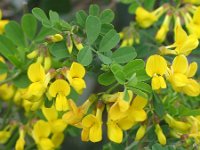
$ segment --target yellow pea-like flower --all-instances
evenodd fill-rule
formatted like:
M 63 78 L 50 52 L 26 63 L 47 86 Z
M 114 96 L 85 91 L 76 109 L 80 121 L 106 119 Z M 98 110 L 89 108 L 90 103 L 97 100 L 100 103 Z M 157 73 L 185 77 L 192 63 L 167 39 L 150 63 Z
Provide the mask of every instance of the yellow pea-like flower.
M 195 34 L 187 35 L 187 34 L 181 26 L 182 25 L 176 25 L 175 28 L 175 40 L 174 44 L 168 46 L 165 48 L 175 48 L 175 49 L 171 51 L 175 51 L 175 54 L 178 55 L 182 54 L 187 56 L 188 55 L 195 49 L 196 49 L 199 43 L 197 36 Z
M 102 104 L 99 105 L 101 106 L 97 106 L 97 108 L 96 115 L 94 115 L 90 114 L 84 117 L 82 121 L 82 127 L 83 127 L 82 131 L 81 136 L 82 141 L 88 141 L 90 140 L 92 142 L 98 142 L 102 140 L 102 114 L 104 109 L 104 105 Z
M 12 133 L 16 126 L 14 124 L 10 124 L 8 125 L 4 128 L 4 129 L 0 131 L 0 144 L 4 144 L 8 141 L 12 134 Z
M 146 125 L 141 125 L 136 134 L 135 140 L 137 141 L 141 140 L 144 136 L 146 131 Z
M 11 132 L 9 131 L 0 131 L 0 142 L 1 144 L 5 144 L 11 136 Z
M 86 85 L 84 80 L 83 79 L 84 75 L 85 77 L 85 68 L 80 64 L 76 62 L 73 62 L 70 68 L 66 73 L 66 76 L 70 84 L 75 90 L 78 94 L 81 94 L 82 93 L 84 88 L 86 88 Z
M 161 88 L 166 88 L 166 84 L 164 79 L 163 76 L 167 71 L 167 63 L 166 61 L 162 56 L 158 55 L 154 55 L 150 56 L 147 60 L 146 67 L 147 76 L 148 74 L 151 78 L 152 76 L 152 89 L 155 90 L 159 90 Z
M 155 132 L 157 136 L 158 140 L 160 144 L 165 145 L 166 143 L 166 138 L 162 130 L 162 129 L 159 124 L 156 124 L 155 127 Z
M 116 143 L 121 143 L 123 138 L 123 131 L 117 123 L 117 122 L 110 120 L 108 120 L 107 123 L 107 133 L 109 140 L 110 140 Z
M 163 6 L 162 6 L 158 8 L 152 12 L 150 12 L 146 10 L 142 7 L 138 7 L 136 10 L 135 15 L 136 13 L 136 20 L 140 27 L 145 28 L 147 28 L 154 24 L 164 12 L 168 9 L 167 5 Z
M 54 133 L 61 133 L 66 129 L 67 125 L 64 121 L 63 119 L 59 118 L 58 117 L 58 113 L 54 106 L 54 104 L 51 108 L 47 108 L 44 106 L 42 107 L 42 111 L 49 124 L 51 127 L 51 132 Z
M 0 86 L 0 96 L 2 99 L 3 100 L 7 101 L 11 99 L 13 97 L 15 90 L 13 85 L 5 84 L 4 84 Z
M 67 100 L 66 96 L 68 96 L 70 92 L 70 87 L 67 81 L 66 81 L 62 79 L 58 79 L 56 80 L 50 85 L 49 90 L 49 95 L 52 97 L 56 97 L 55 105 L 56 109 L 56 110 L 61 111 L 65 111 L 69 109 L 68 101 Z
M 54 133 L 51 138 L 51 140 L 56 148 L 58 148 L 62 143 L 64 139 L 64 134 L 62 133 Z
M 190 96 L 198 96 L 200 93 L 200 87 L 199 83 L 195 80 L 190 77 L 192 77 L 194 76 L 197 70 L 198 66 L 196 62 L 191 62 L 193 63 L 189 64 L 187 59 L 186 56 L 182 55 L 180 55 L 175 57 L 172 63 L 171 69 L 169 72 L 168 80 L 169 80 L 172 85 L 172 86 L 176 91 L 181 92 L 181 91 L 185 93 Z
M 157 18 L 153 13 L 149 12 L 142 7 L 138 7 L 136 10 L 135 15 L 136 13 L 136 20 L 139 25 L 144 28 L 148 28 L 149 27 L 158 20 L 157 19 Z
M 125 112 L 129 109 L 131 100 L 132 100 L 133 96 L 133 95 L 132 91 L 129 90 L 128 92 L 129 96 L 129 100 L 127 101 L 123 99 L 124 95 L 124 92 L 118 92 L 118 93 L 117 97 L 118 96 L 114 104 L 110 107 L 109 111 L 109 115 L 110 119 L 115 120 L 117 120 L 122 118 L 127 114 L 123 112 Z

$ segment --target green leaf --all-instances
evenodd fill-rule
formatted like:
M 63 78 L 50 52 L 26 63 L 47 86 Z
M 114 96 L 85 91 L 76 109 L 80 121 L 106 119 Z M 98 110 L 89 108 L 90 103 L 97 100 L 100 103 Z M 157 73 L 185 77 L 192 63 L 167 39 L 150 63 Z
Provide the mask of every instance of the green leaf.
M 143 69 L 139 70 L 136 72 L 136 74 L 138 81 L 146 81 L 150 79 L 151 78 L 147 75 L 145 70 Z
M 165 114 L 165 109 L 161 100 L 158 95 L 154 92 L 153 93 L 153 105 L 156 113 L 161 119 Z
M 41 21 L 44 26 L 47 27 L 52 27 L 51 23 L 45 13 L 42 9 L 35 7 L 37 8 L 33 8 L 32 11 L 33 15 L 40 21 Z
M 68 54 L 67 48 L 65 44 L 66 43 L 62 41 L 60 42 L 54 43 L 51 45 L 50 45 L 49 49 L 51 54 L 56 58 L 58 59 L 62 59 L 65 58 L 70 57 L 69 52 Z
M 149 1 L 144 1 L 144 8 L 146 8 L 148 10 L 152 10 L 155 4 L 156 0 L 153 0 Z
M 100 9 L 98 5 L 94 4 L 92 4 L 91 6 L 90 4 L 89 11 L 89 15 L 96 16 L 98 16 L 100 11 Z
M 115 28 L 114 27 L 112 24 L 106 23 L 107 24 L 102 24 L 101 31 L 102 34 L 105 34 L 111 30 Z
M 119 34 L 113 29 L 111 30 L 107 33 L 105 35 L 102 39 L 100 43 L 99 50 L 101 52 L 105 52 L 111 50 L 113 48 L 119 43 L 120 39 Z
M 21 63 L 20 62 L 18 58 L 17 60 L 17 55 L 16 57 L 17 51 L 16 47 L 12 42 L 12 41 L 5 37 L 6 36 L 0 35 L 0 54 L 4 56 L 6 58 L 13 64 L 14 64 L 14 65 L 19 67 Z
M 111 58 L 108 57 L 98 52 L 99 53 L 97 53 L 100 60 L 105 64 L 110 64 L 112 62 Z
M 142 69 L 145 67 L 145 64 L 143 60 L 141 59 L 136 59 L 134 60 L 133 60 L 129 62 L 123 67 L 123 71 L 124 71 L 128 79 L 129 78 L 133 75 L 133 74 Z
M 152 150 L 168 150 L 165 148 L 161 146 L 163 145 L 161 145 L 157 143 L 152 146 Z
M 135 94 L 145 98 L 146 99 L 148 99 L 148 95 L 144 92 L 136 88 L 130 87 L 126 87 L 129 89 Z
M 121 0 L 119 1 L 125 4 L 129 4 L 134 2 L 136 0 Z
M 20 26 L 17 22 L 13 21 L 11 21 L 6 25 L 5 30 L 6 37 L 7 37 L 14 43 L 18 46 L 20 46 L 24 47 L 25 45 L 25 40 L 23 32 Z
M 81 10 L 77 12 L 76 15 L 76 20 L 78 24 L 82 27 L 85 27 L 85 25 L 87 17 L 87 13 L 85 11 Z
M 119 84 L 124 84 L 126 80 L 126 79 L 125 75 L 122 70 L 122 66 L 121 66 L 118 64 L 112 64 L 111 66 L 111 70 Z
M 72 28 L 70 24 L 65 21 L 61 19 L 59 23 L 60 23 L 60 27 L 61 26 L 63 30 L 71 30 L 71 28 Z
M 113 53 L 112 58 L 113 60 L 118 63 L 124 63 L 129 62 L 129 61 L 134 59 L 137 55 L 137 53 L 136 53 L 134 48 L 132 47 L 123 47 L 118 49 Z
M 36 33 L 37 29 L 37 21 L 33 15 L 31 14 L 25 14 L 22 18 L 21 22 L 22 28 L 25 34 L 29 39 L 33 39 Z
M 16 78 L 13 80 L 14 85 L 19 88 L 25 88 L 29 86 L 30 82 L 27 76 L 27 73 L 23 73 L 21 74 Z
M 87 66 L 91 63 L 93 58 L 92 51 L 89 47 L 83 47 L 85 48 L 81 49 L 81 52 L 80 50 L 77 56 L 77 61 L 82 64 L 82 65 Z
M 134 2 L 129 6 L 128 11 L 130 14 L 134 14 L 138 6 L 141 6 L 137 3 L 139 2 Z
M 102 85 L 106 86 L 110 85 L 115 82 L 115 80 L 114 76 L 112 72 L 106 72 L 98 76 L 98 83 Z
M 88 40 L 89 43 L 92 44 L 93 44 L 93 43 L 98 37 L 101 30 L 101 23 L 98 17 L 94 16 L 88 16 L 86 22 L 86 32 Z
M 8 72 L 8 67 L 5 63 L 1 62 L 0 63 L 0 74 L 3 74 Z
M 152 90 L 150 85 L 146 83 L 142 82 L 137 82 L 137 84 L 132 86 L 133 87 L 141 90 L 150 94 L 152 93 Z
M 100 16 L 100 21 L 101 19 L 102 24 L 105 23 L 111 23 L 113 21 L 114 17 L 115 16 L 113 11 L 111 9 L 107 9 L 103 11 Z
M 179 115 L 182 116 L 196 116 L 200 115 L 200 109 L 192 109 L 188 108 L 183 105 L 180 105 L 179 109 L 178 107 Z
M 60 20 L 59 15 L 57 12 L 50 10 L 49 13 L 50 20 L 53 25 L 57 25 L 55 24 L 59 23 Z

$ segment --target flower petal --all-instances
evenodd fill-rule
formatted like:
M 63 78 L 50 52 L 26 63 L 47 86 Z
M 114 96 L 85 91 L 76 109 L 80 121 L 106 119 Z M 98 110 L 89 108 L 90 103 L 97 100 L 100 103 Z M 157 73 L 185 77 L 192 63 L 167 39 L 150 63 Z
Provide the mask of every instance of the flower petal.
M 68 96 L 70 92 L 70 87 L 67 81 L 66 81 L 62 79 L 58 79 L 52 83 L 49 88 L 49 92 L 50 96 L 55 97 L 56 97 L 57 93 L 61 93 L 65 96 Z
M 44 81 L 45 77 L 45 71 L 41 64 L 39 63 L 34 63 L 30 65 L 27 72 L 29 78 L 32 82 L 43 81 Z
M 187 56 L 181 55 L 177 56 L 176 56 L 173 61 L 172 66 L 174 74 L 175 73 L 180 73 L 185 74 L 188 68 L 188 61 L 186 57 Z

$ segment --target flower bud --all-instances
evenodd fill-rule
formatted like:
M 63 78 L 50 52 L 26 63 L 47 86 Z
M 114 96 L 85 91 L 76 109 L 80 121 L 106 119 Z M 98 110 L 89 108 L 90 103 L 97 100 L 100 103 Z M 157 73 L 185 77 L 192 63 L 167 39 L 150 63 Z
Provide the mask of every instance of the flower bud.
M 38 54 L 38 50 L 35 50 L 33 51 L 27 55 L 27 58 L 31 59 L 35 58 Z
M 68 50 L 68 51 L 71 55 L 73 49 L 73 45 L 72 40 L 70 34 L 68 34 L 67 37 L 66 42 L 66 46 Z
M 50 69 L 51 65 L 51 60 L 50 56 L 48 56 L 44 58 L 44 67 L 45 71 L 48 71 Z
M 160 144 L 165 145 L 166 143 L 166 138 L 159 124 L 156 124 L 155 128 L 155 132 L 157 136 L 158 140 Z
M 146 130 L 146 125 L 141 125 L 136 134 L 135 141 L 138 141 L 142 139 L 145 134 Z

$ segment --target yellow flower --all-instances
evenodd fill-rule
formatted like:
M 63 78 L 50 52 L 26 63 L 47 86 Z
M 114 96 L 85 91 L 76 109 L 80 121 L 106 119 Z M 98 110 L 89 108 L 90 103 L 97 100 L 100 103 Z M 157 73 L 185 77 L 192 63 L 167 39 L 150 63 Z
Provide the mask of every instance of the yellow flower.
M 161 15 L 162 15 L 165 10 L 163 6 L 160 7 L 152 12 L 149 12 L 142 7 L 138 7 L 136 10 L 135 15 L 136 13 L 136 20 L 139 25 L 143 28 L 147 28 L 149 27 L 156 22 Z
M 70 110 L 63 115 L 62 117 L 64 121 L 68 124 L 73 125 L 80 128 L 81 127 L 80 123 L 82 119 L 87 112 L 90 106 L 90 105 L 94 102 L 89 99 L 84 102 L 84 104 L 83 104 L 79 107 L 77 107 L 75 102 L 74 101 L 70 99 L 69 102 Z
M 119 115 L 120 115 L 120 119 L 119 117 L 113 117 L 113 111 L 109 110 L 108 114 L 107 129 L 108 138 L 112 141 L 117 143 L 121 143 L 123 138 L 123 130 L 127 130 L 129 129 L 138 122 L 140 122 L 144 121 L 147 117 L 146 113 L 143 109 L 147 103 L 147 100 L 139 96 L 136 96 L 136 97 L 133 101 L 128 110 L 124 112 L 119 112 L 114 114 Z M 111 117 L 112 115 L 112 119 Z
M 109 112 L 109 116 L 111 120 L 116 120 L 120 119 L 124 117 L 124 115 L 127 115 L 123 112 L 125 112 L 129 109 L 130 105 L 131 100 L 132 102 L 133 95 L 132 91 L 129 90 L 128 92 L 129 96 L 129 100 L 127 101 L 123 99 L 124 95 L 124 92 L 119 92 L 117 93 L 117 97 L 114 97 L 117 99 L 113 100 L 116 102 L 110 107 Z
M 199 39 L 200 37 L 200 30 L 199 32 L 200 24 L 200 20 L 199 22 L 200 14 L 200 7 L 197 7 L 196 11 L 195 11 L 192 19 L 187 17 L 188 16 L 185 16 L 185 20 L 187 20 L 186 25 L 187 28 L 190 33 L 191 34 L 195 34 Z
M 48 83 L 50 79 L 50 75 L 49 72 L 46 76 L 44 69 L 40 63 L 34 63 L 29 66 L 27 74 L 28 74 L 28 77 L 32 83 L 29 86 L 26 92 L 24 93 L 23 98 L 30 101 L 39 101 L 43 95 L 46 90 Z
M 123 131 L 120 126 L 121 125 L 118 125 L 117 121 L 113 121 L 109 119 L 107 122 L 107 133 L 109 140 L 110 140 L 117 143 L 121 143 L 123 138 Z
M 64 139 L 64 134 L 62 133 L 54 133 L 51 138 L 51 140 L 56 148 L 60 146 L 62 143 Z
M 7 125 L 4 129 L 0 131 L 0 144 L 4 144 L 8 141 L 12 134 L 12 133 L 16 126 L 12 124 L 8 124 L 10 125 Z
M 174 54 L 178 55 L 183 54 L 187 56 L 188 55 L 196 48 L 197 48 L 197 47 L 199 43 L 198 39 L 195 34 L 187 35 L 187 34 L 183 29 L 180 24 L 175 27 L 175 40 L 174 44 L 170 45 L 166 47 L 167 49 L 174 48 L 175 48 L 174 50 L 170 50 L 168 51 L 173 51 L 174 53 Z
M 19 132 L 19 137 L 17 141 L 16 140 L 15 150 L 24 150 L 25 142 L 24 137 L 25 139 L 25 133 L 23 129 L 20 129 Z
M 154 55 L 150 56 L 147 60 L 146 67 L 146 71 L 149 76 L 152 77 L 152 83 L 151 81 L 152 89 L 155 90 L 159 90 L 161 88 L 166 88 L 166 84 L 164 79 L 163 76 L 166 73 L 167 69 L 167 63 L 166 61 L 162 56 L 158 55 Z
M 11 133 L 8 131 L 0 131 L 0 143 L 2 144 L 6 143 L 11 136 Z
M 34 125 L 32 133 L 32 135 L 35 141 L 38 146 L 39 149 L 42 150 L 53 150 L 55 146 L 54 146 L 53 142 L 49 139 L 49 137 L 51 133 L 51 128 L 48 122 L 46 122 L 42 120 L 38 120 Z
M 73 62 L 70 68 L 71 69 L 67 71 L 67 75 L 66 76 L 70 84 L 75 90 L 78 94 L 81 94 L 82 93 L 84 88 L 86 88 L 86 85 L 84 80 L 83 79 L 84 75 L 85 77 L 85 68 L 80 64 L 76 62 Z
M 12 85 L 10 85 L 6 83 L 7 84 L 0 85 L 0 96 L 3 100 L 7 101 L 11 99 L 13 97 L 14 93 L 14 86 Z
M 169 30 L 169 26 L 171 18 L 171 16 L 167 14 L 165 17 L 165 18 L 162 25 L 156 34 L 156 35 L 155 39 L 159 42 L 162 43 L 166 38 L 167 34 Z
M 102 104 L 99 105 L 101 106 L 97 106 L 96 116 L 91 114 L 88 115 L 84 117 L 82 121 L 82 125 L 83 129 L 82 130 L 81 137 L 82 141 L 88 141 L 90 140 L 92 142 L 98 142 L 102 140 L 102 114 L 104 109 L 104 105 Z
M 61 111 L 65 111 L 69 109 L 68 101 L 67 100 L 66 95 L 67 97 L 70 93 L 70 87 L 67 81 L 66 81 L 62 79 L 58 79 L 56 80 L 50 85 L 49 90 L 49 95 L 52 97 L 56 97 L 55 105 L 56 109 L 56 110 Z
M 166 138 L 162 130 L 162 129 L 159 124 L 156 124 L 155 127 L 155 132 L 157 136 L 158 140 L 160 144 L 165 145 L 166 143 Z
M 51 128 L 52 133 L 60 133 L 64 131 L 66 129 L 67 125 L 64 121 L 63 119 L 58 118 L 58 113 L 55 108 L 54 105 L 50 108 L 46 108 L 45 106 L 42 107 L 42 111 L 49 124 Z
M 197 70 L 197 64 L 198 63 L 194 62 L 189 65 L 186 56 L 182 55 L 179 55 L 174 58 L 171 68 L 171 70 L 169 70 L 169 74 L 168 79 L 172 85 L 174 89 L 175 90 L 180 92 L 181 91 L 185 93 L 190 96 L 198 96 L 200 93 L 200 85 L 195 80 L 191 79 L 195 74 Z
M 31 102 L 31 101 L 24 99 L 23 98 L 22 105 L 24 108 L 26 112 L 34 111 L 38 109 L 38 107 L 39 109 L 42 104 L 43 102 L 43 99 L 39 99 L 41 100 Z

